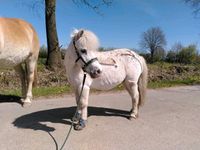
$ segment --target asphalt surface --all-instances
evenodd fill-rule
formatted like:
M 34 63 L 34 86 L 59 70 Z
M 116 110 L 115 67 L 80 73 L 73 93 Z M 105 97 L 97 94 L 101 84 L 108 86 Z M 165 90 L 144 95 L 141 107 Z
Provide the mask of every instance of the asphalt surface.
M 97 94 L 90 94 L 88 126 L 82 131 L 72 131 L 68 140 L 64 148 L 66 150 L 200 150 L 200 86 L 187 86 L 185 87 L 167 88 L 155 90 L 148 90 L 147 99 L 145 104 L 140 110 L 139 118 L 131 121 L 127 119 L 128 113 L 131 107 L 131 103 L 129 95 L 125 92 L 112 92 Z M 0 95 L 0 150 L 59 150 L 63 142 L 70 127 L 71 120 L 70 120 L 75 110 L 75 101 L 73 95 L 67 95 L 60 97 L 38 99 L 34 101 L 31 107 L 24 108 L 17 102 L 18 98 L 16 97 L 11 98 L 6 96 Z

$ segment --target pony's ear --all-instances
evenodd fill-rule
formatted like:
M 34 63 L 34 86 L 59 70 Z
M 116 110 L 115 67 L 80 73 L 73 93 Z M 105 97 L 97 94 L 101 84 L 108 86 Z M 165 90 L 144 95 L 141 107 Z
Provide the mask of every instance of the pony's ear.
M 81 30 L 79 33 L 81 38 L 82 34 L 83 36 L 84 31 L 85 30 Z
M 84 31 L 85 30 L 80 30 L 74 38 L 75 41 L 79 40 L 79 38 L 83 35 Z

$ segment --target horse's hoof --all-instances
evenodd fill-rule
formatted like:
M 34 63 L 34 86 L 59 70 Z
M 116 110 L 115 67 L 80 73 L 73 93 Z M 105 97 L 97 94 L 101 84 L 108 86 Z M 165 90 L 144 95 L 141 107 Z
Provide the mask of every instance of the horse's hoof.
M 22 106 L 25 107 L 30 107 L 31 106 L 31 102 L 23 102 Z
M 80 131 L 81 130 L 85 128 L 86 126 L 86 122 L 88 121 L 81 119 L 80 119 L 78 123 L 74 126 L 74 130 Z

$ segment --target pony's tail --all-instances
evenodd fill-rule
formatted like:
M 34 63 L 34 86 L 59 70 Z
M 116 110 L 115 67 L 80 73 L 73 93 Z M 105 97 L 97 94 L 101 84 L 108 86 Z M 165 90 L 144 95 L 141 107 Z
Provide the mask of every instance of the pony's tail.
M 141 56 L 142 71 L 141 75 L 140 75 L 138 83 L 139 99 L 139 106 L 142 106 L 143 105 L 145 101 L 146 93 L 148 78 L 148 70 L 146 62 L 144 58 L 142 57 Z

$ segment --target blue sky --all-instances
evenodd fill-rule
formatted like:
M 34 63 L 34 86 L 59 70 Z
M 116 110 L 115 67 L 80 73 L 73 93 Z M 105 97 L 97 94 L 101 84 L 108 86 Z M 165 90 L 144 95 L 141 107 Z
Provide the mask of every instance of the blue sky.
M 141 38 L 141 34 L 148 29 L 152 27 L 160 27 L 163 31 L 166 37 L 167 43 L 166 49 L 170 49 L 174 43 L 179 42 L 186 46 L 190 44 L 197 44 L 199 50 L 200 48 L 200 18 L 195 18 L 192 13 L 192 9 L 181 0 L 113 0 L 111 7 L 103 6 L 99 8 L 103 16 L 96 13 L 91 9 L 84 5 L 80 4 L 76 5 L 70 0 L 57 0 L 57 17 L 56 15 L 58 35 L 60 43 L 63 47 L 67 47 L 70 41 L 70 34 L 74 28 L 84 28 L 93 31 L 99 38 L 102 47 L 131 48 L 140 49 L 139 44 Z M 46 38 L 44 16 L 44 8 L 42 4 L 38 4 L 36 8 L 32 10 L 30 6 L 33 0 L 0 0 L 1 3 L 0 8 L 0 17 L 10 17 L 21 18 L 28 21 L 34 26 L 39 35 L 41 44 L 46 44 Z M 36 1 L 43 1 L 41 0 L 34 0 Z

